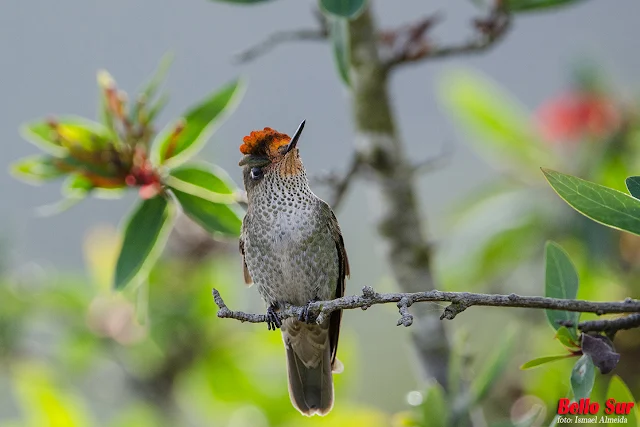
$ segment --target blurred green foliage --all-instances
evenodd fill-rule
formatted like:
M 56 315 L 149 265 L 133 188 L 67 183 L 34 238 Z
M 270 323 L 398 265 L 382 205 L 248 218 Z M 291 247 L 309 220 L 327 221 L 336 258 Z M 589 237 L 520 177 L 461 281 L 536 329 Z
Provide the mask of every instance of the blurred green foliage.
M 5 278 L 0 287 L 0 345 L 2 393 L 9 384 L 12 395 L 0 412 L 0 426 L 160 426 L 164 425 L 299 426 L 300 416 L 289 401 L 280 333 L 269 333 L 259 325 L 246 325 L 239 322 L 218 319 L 209 291 L 214 287 L 222 291 L 230 304 L 241 305 L 237 299 L 242 288 L 226 254 L 204 262 L 171 257 L 166 259 L 152 271 L 148 281 L 148 305 L 143 318 L 135 308 L 138 292 L 116 293 L 109 287 L 120 240 L 113 229 L 98 229 L 87 238 L 87 263 L 92 280 L 62 276 L 33 281 L 27 278 Z M 332 425 L 357 426 L 388 426 L 389 416 L 377 410 L 343 400 L 328 417 Z M 337 395 L 343 395 L 344 390 L 342 375 L 337 377 Z M 349 346 L 345 344 L 341 358 L 350 363 Z M 321 421 L 309 420 L 308 424 L 313 425 Z
M 438 270 L 447 287 L 454 290 L 467 290 L 472 287 L 502 292 L 513 292 L 513 281 L 518 275 L 537 270 L 530 282 L 541 283 L 540 269 L 543 241 L 551 239 L 560 242 L 567 250 L 554 243 L 546 245 L 546 296 L 595 300 L 620 300 L 638 293 L 638 263 L 640 252 L 640 239 L 614 228 L 635 232 L 636 199 L 625 192 L 625 178 L 635 174 L 640 166 L 637 106 L 620 97 L 597 69 L 584 67 L 577 70 L 570 89 L 550 99 L 533 114 L 529 112 L 496 84 L 480 74 L 468 70 L 449 73 L 443 81 L 441 95 L 455 123 L 465 130 L 478 153 L 490 160 L 500 174 L 499 178 L 479 190 L 453 209 L 451 228 L 454 239 L 439 252 Z M 560 328 L 558 320 L 578 321 L 576 314 L 547 311 L 548 320 L 556 331 L 556 338 L 565 348 L 565 353 L 531 360 L 523 365 L 523 369 L 537 368 L 536 378 L 517 387 L 542 399 L 553 414 L 559 398 L 568 396 L 603 398 L 608 377 L 595 375 L 594 364 L 588 355 L 576 360 L 581 354 L 576 328 Z M 637 330 L 616 337 L 616 351 L 620 352 L 622 362 L 618 368 L 637 395 L 640 388 L 640 378 L 636 369 L 629 370 L 640 352 Z M 535 356 L 552 350 L 550 333 L 527 338 L 526 351 Z M 544 179 L 544 175 L 562 198 L 581 213 L 612 228 L 607 228 L 578 214 L 556 199 Z M 626 182 L 632 195 L 635 188 L 634 178 L 630 177 Z M 550 167 L 570 174 L 546 170 L 541 174 L 539 167 Z M 594 317 L 585 313 L 582 320 Z M 462 263 L 466 268 L 454 268 Z M 534 287 L 529 292 L 540 293 Z M 582 284 L 578 289 L 578 275 Z

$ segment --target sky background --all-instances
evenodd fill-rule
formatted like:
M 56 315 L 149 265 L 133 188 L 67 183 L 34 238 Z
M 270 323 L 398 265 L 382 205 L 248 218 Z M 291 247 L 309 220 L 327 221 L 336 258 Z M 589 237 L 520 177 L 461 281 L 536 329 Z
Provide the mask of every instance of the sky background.
M 197 0 L 182 2 L 159 0 L 153 2 L 122 0 L 80 2 L 37 0 L 26 2 L 8 0 L 0 17 L 0 139 L 3 145 L 0 170 L 5 171 L 13 160 L 39 151 L 21 138 L 17 129 L 24 121 L 52 114 L 73 114 L 94 118 L 97 104 L 96 69 L 107 68 L 122 88 L 132 93 L 151 74 L 164 52 L 172 51 L 176 55 L 166 86 L 172 98 L 158 124 L 163 125 L 216 88 L 242 74 L 248 82 L 247 91 L 237 110 L 218 131 L 199 158 L 223 166 L 240 185 L 239 146 L 244 134 L 267 125 L 291 134 L 302 119 L 308 119 L 301 152 L 310 174 L 343 168 L 350 154 L 352 133 L 347 95 L 337 79 L 328 45 L 318 42 L 289 43 L 248 64 L 233 64 L 233 55 L 277 30 L 314 26 L 313 1 L 279 0 L 251 7 Z M 439 77 L 454 67 L 472 67 L 487 74 L 532 109 L 566 85 L 569 66 L 584 57 L 599 62 L 621 87 L 633 87 L 640 68 L 639 39 L 629 36 L 640 10 L 640 3 L 630 0 L 611 2 L 588 1 L 555 13 L 529 14 L 516 17 L 511 33 L 491 52 L 476 56 L 464 56 L 405 67 L 394 74 L 390 88 L 401 134 L 415 159 L 437 154 L 446 143 L 456 146 L 453 158 L 448 167 L 422 178 L 420 190 L 430 224 L 428 232 L 436 239 L 443 239 L 438 227 L 452 200 L 459 200 L 491 176 L 492 170 L 468 148 L 439 104 L 436 94 Z M 90 199 L 60 216 L 38 218 L 33 208 L 59 199 L 59 183 L 35 188 L 17 181 L 4 172 L 0 174 L 0 233 L 9 244 L 12 265 L 35 261 L 63 268 L 82 268 L 82 238 L 91 225 L 104 222 L 116 224 L 132 205 L 132 196 L 119 201 Z M 382 27 L 392 27 L 440 11 L 446 20 L 432 33 L 442 44 L 469 36 L 469 20 L 477 13 L 471 2 L 457 1 L 374 1 L 375 12 Z M 349 242 L 355 239 L 370 239 L 369 224 L 360 220 L 367 210 L 361 184 L 354 187 L 339 216 Z M 375 254 L 364 253 L 351 256 L 364 260 Z M 370 245 L 358 245 L 358 250 L 375 249 Z
M 116 225 L 132 205 L 134 194 L 118 201 L 89 199 L 61 215 L 41 219 L 33 214 L 36 207 L 59 199 L 59 182 L 36 188 L 15 180 L 6 171 L 12 161 L 39 151 L 20 137 L 18 129 L 22 122 L 52 114 L 72 114 L 94 118 L 97 104 L 96 71 L 106 67 L 123 89 L 132 92 L 151 75 L 163 54 L 170 50 L 176 55 L 166 86 L 172 98 L 158 122 L 162 126 L 218 87 L 240 75 L 248 80 L 247 92 L 234 114 L 220 128 L 198 158 L 219 164 L 240 184 L 239 147 L 243 136 L 266 125 L 291 134 L 303 118 L 308 122 L 299 148 L 309 174 L 344 168 L 351 153 L 352 135 L 348 97 L 335 72 L 329 45 L 318 42 L 287 43 L 248 64 L 233 64 L 233 55 L 278 30 L 310 27 L 315 24 L 312 0 L 278 0 L 249 8 L 207 1 L 131 0 L 89 1 L 5 0 L 0 15 L 0 185 L 0 237 L 7 249 L 4 262 L 16 270 L 34 263 L 55 271 L 83 270 L 82 238 L 91 227 L 103 223 Z M 448 166 L 421 178 L 419 192 L 427 215 L 428 233 L 436 241 L 446 241 L 445 219 L 452 202 L 460 200 L 495 175 L 491 168 L 470 150 L 437 99 L 438 81 L 447 71 L 462 67 L 479 70 L 499 83 L 531 110 L 567 86 L 570 66 L 582 58 L 598 62 L 620 88 L 639 88 L 640 42 L 635 33 L 640 3 L 632 0 L 590 1 L 552 13 L 528 14 L 516 17 L 511 32 L 491 52 L 407 66 L 393 75 L 390 89 L 401 135 L 415 160 L 438 154 L 444 144 L 453 144 L 456 149 Z M 379 256 L 371 228 L 365 194 L 366 182 L 357 182 L 338 214 L 349 254 L 354 279 L 347 285 L 352 294 L 365 284 L 375 284 L 387 271 Z M 470 20 L 478 13 L 470 1 L 373 0 L 377 20 L 387 29 L 439 11 L 445 18 L 432 35 L 443 44 L 465 40 L 470 34 Z M 409 368 L 387 372 L 389 379 L 414 380 Z M 388 317 L 375 320 L 395 329 L 395 313 L 388 309 Z M 391 343 L 377 350 L 391 358 L 396 350 Z M 375 380 L 364 378 L 359 387 L 375 389 Z M 376 342 L 363 328 L 361 341 Z M 376 381 L 384 381 L 384 372 Z

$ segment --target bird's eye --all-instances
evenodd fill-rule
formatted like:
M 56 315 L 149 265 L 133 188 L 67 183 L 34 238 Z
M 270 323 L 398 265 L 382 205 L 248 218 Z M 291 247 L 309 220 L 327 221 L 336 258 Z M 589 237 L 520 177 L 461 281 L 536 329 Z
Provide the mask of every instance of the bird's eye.
M 263 176 L 263 172 L 262 168 L 255 167 L 251 169 L 250 174 L 251 179 L 256 180 L 258 180 L 262 178 Z

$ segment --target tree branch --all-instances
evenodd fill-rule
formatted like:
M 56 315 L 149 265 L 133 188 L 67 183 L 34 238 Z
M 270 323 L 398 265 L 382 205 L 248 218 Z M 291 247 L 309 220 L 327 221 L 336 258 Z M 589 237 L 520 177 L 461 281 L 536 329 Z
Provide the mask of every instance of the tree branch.
M 628 330 L 640 327 L 640 314 L 632 314 L 627 316 L 613 319 L 606 319 L 580 322 L 576 327 L 583 332 L 603 332 L 611 336 L 620 330 Z M 564 321 L 559 323 L 564 326 L 571 327 L 573 326 L 573 322 L 569 321 Z
M 316 178 L 313 180 L 321 184 L 329 187 L 332 192 L 326 201 L 335 211 L 344 199 L 344 198 L 351 183 L 358 173 L 361 162 L 357 155 L 353 155 L 346 172 L 341 175 L 334 172 Z
M 611 313 L 640 313 L 640 301 L 629 298 L 620 302 L 598 302 L 531 296 L 469 293 L 465 292 L 445 292 L 437 290 L 411 293 L 376 293 L 369 285 L 362 288 L 362 294 L 343 297 L 328 301 L 311 302 L 307 307 L 287 306 L 278 311 L 281 319 L 293 317 L 299 318 L 304 309 L 308 309 L 308 313 L 321 324 L 333 311 L 360 308 L 364 310 L 373 305 L 392 303 L 397 303 L 401 317 L 397 325 L 410 326 L 413 322 L 413 317 L 408 310 L 411 305 L 417 302 L 450 302 L 441 315 L 440 319 L 453 319 L 458 314 L 472 306 L 483 306 L 546 309 L 595 313 L 599 315 Z M 578 327 L 584 332 L 598 330 L 603 332 L 606 328 L 629 329 L 640 326 L 640 314 L 634 314 L 624 318 L 609 320 L 582 322 Z M 233 318 L 242 322 L 257 323 L 267 322 L 266 315 L 230 311 L 217 290 L 213 289 L 213 298 L 219 309 L 217 314 L 219 318 Z
M 367 8 L 357 17 L 349 22 L 349 54 L 350 96 L 355 134 L 355 149 L 366 171 L 372 177 L 366 181 L 370 189 L 367 194 L 376 229 L 380 237 L 381 247 L 392 278 L 402 292 L 420 292 L 435 289 L 431 266 L 431 247 L 425 233 L 426 227 L 426 217 L 420 206 L 416 179 L 411 158 L 396 129 L 395 116 L 388 92 L 389 76 L 385 61 L 380 58 L 380 38 L 372 11 L 373 3 L 369 2 Z M 402 324 L 414 323 L 411 333 L 418 360 L 425 378 L 435 378 L 445 389 L 448 384 L 449 345 L 443 323 L 423 304 L 412 310 L 413 318 L 403 317 Z
M 502 2 L 498 0 L 488 16 L 485 18 L 473 20 L 476 33 L 473 38 L 462 43 L 448 46 L 436 46 L 427 39 L 428 31 L 439 20 L 437 16 L 427 18 L 395 31 L 383 33 L 382 41 L 388 43 L 397 39 L 403 40 L 403 44 L 392 52 L 390 59 L 386 61 L 387 68 L 391 69 L 399 65 L 463 54 L 483 52 L 497 43 L 507 32 L 511 23 L 511 15 L 502 7 Z
M 239 63 L 249 62 L 273 49 L 277 46 L 284 43 L 294 41 L 322 41 L 328 38 L 329 32 L 326 19 L 320 11 L 315 11 L 315 15 L 318 22 L 318 28 L 314 28 L 293 30 L 286 30 L 274 32 L 265 39 L 241 52 L 235 56 L 235 60 Z
M 412 165 L 412 169 L 413 173 L 418 174 L 426 174 L 441 168 L 447 164 L 451 160 L 452 156 L 454 150 L 452 144 L 443 144 L 441 151 L 436 156 L 429 157 L 417 162 Z

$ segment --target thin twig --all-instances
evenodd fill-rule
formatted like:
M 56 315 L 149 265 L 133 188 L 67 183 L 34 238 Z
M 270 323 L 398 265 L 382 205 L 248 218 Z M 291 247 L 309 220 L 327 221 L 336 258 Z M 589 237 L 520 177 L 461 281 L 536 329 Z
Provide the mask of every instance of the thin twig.
M 327 39 L 327 32 L 322 29 L 301 29 L 297 30 L 278 31 L 272 34 L 262 41 L 235 55 L 235 61 L 239 63 L 247 62 L 265 54 L 280 44 L 292 41 L 321 41 Z
M 327 39 L 329 35 L 329 31 L 327 21 L 325 17 L 319 10 L 315 10 L 314 15 L 318 23 L 318 28 L 314 28 L 293 30 L 285 30 L 274 32 L 265 39 L 241 52 L 235 56 L 235 60 L 239 63 L 247 62 L 265 54 L 280 44 L 293 41 L 322 41 Z
M 599 315 L 611 313 L 640 313 L 640 301 L 629 298 L 621 302 L 594 302 L 590 301 L 562 299 L 534 296 L 522 296 L 514 294 L 508 295 L 433 291 L 410 293 L 390 293 L 382 294 L 376 293 L 370 286 L 365 286 L 362 291 L 362 295 L 352 295 L 328 301 L 311 302 L 308 306 L 308 312 L 311 316 L 316 318 L 317 323 L 322 323 L 332 311 L 358 308 L 365 309 L 377 304 L 397 303 L 401 316 L 398 325 L 411 326 L 412 318 L 408 311 L 408 307 L 417 302 L 450 302 L 440 317 L 442 319 L 453 319 L 461 312 L 472 306 L 514 307 L 557 310 L 595 313 Z M 258 323 L 266 322 L 266 315 L 230 311 L 225 304 L 217 290 L 213 289 L 214 300 L 219 308 L 217 316 L 221 318 L 233 318 L 243 322 Z M 295 306 L 285 306 L 278 312 L 282 320 L 291 317 L 298 318 L 305 307 Z
M 640 327 L 640 314 L 632 314 L 627 316 L 613 319 L 606 319 L 580 322 L 576 327 L 583 332 L 604 332 L 608 334 L 614 333 L 620 330 L 626 330 Z M 573 326 L 573 322 L 569 321 L 563 321 L 559 323 L 564 326 L 571 327 Z
M 441 151 L 437 155 L 430 157 L 424 159 L 412 165 L 413 172 L 417 174 L 424 174 L 432 172 L 441 168 L 445 166 L 451 159 L 454 150 L 452 144 L 443 144 Z
M 351 183 L 359 171 L 361 164 L 360 158 L 355 154 L 351 159 L 345 174 L 330 173 L 321 177 L 317 177 L 312 181 L 315 181 L 330 188 L 331 193 L 327 198 L 327 203 L 331 206 L 333 210 L 337 210 L 344 198 Z

